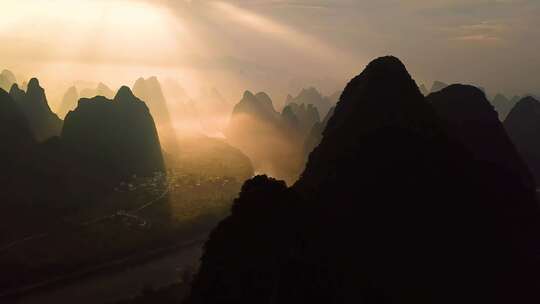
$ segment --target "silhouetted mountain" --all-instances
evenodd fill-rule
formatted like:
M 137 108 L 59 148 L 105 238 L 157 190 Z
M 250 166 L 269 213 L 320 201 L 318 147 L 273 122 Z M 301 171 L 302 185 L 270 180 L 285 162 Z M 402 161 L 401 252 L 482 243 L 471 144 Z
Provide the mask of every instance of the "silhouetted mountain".
M 286 126 L 293 130 L 299 130 L 300 128 L 300 121 L 299 119 L 293 110 L 291 106 L 286 106 L 283 110 L 281 114 L 281 117 L 284 122 Z
M 3 70 L 0 74 L 0 88 L 6 91 L 6 92 L 10 90 L 11 86 L 16 83 L 16 78 L 14 74 L 11 71 L 7 70 Z
M 176 133 L 173 126 L 167 103 L 162 90 L 161 85 L 156 77 L 151 77 L 146 79 L 142 78 L 138 79 L 133 86 L 133 92 L 136 96 L 145 101 L 158 127 L 161 141 L 171 153 L 176 153 L 177 149 L 177 140 Z
M 287 121 L 291 118 L 294 122 L 292 124 L 294 127 L 300 134 L 303 137 L 307 136 L 315 124 L 320 122 L 320 116 L 318 111 L 316 107 L 311 104 L 307 105 L 303 104 L 299 105 L 295 103 L 290 103 L 282 110 L 282 117 Z M 291 113 L 295 117 L 293 118 L 291 117 Z
M 114 96 L 114 91 L 108 87 L 108 86 L 103 83 L 100 82 L 96 88 L 96 96 L 103 96 L 109 99 L 113 98 Z
M 264 177 L 257 177 L 247 182 L 233 205 L 232 214 L 213 231 L 206 245 L 199 273 L 194 281 L 189 303 L 488 303 L 535 303 L 539 301 L 538 256 L 538 208 L 534 191 L 495 166 L 477 161 L 467 148 L 446 134 L 447 124 L 439 119 L 433 108 L 425 99 L 401 62 L 395 57 L 384 57 L 371 62 L 364 71 L 347 85 L 325 130 L 321 143 L 312 153 L 303 175 L 293 187 L 288 189 L 283 183 Z
M 241 101 L 234 107 L 230 122 L 225 133 L 228 142 L 242 151 L 250 158 L 257 172 L 264 172 L 291 182 L 296 180 L 300 172 L 303 163 L 302 148 L 303 139 L 301 131 L 301 122 L 290 106 L 281 116 L 274 108 L 272 101 L 268 95 L 262 92 L 255 95 L 246 90 Z
M 445 83 L 440 81 L 435 81 L 432 86 L 430 93 L 431 91 L 431 93 L 439 91 L 443 89 L 449 85 Z
M 424 96 L 426 96 L 430 93 L 429 92 L 424 84 L 421 84 L 419 88 L 421 92 Z
M 13 85 L 10 90 L 10 94 L 20 107 L 28 121 L 35 138 L 39 141 L 43 141 L 60 134 L 62 126 L 62 122 L 55 113 L 52 112 L 50 108 L 44 91 L 42 87 L 40 87 L 39 82 L 36 78 L 33 78 L 29 81 L 27 91 L 25 92 L 18 88 L 17 84 Z
M 502 122 L 506 118 L 510 111 L 514 106 L 516 102 L 515 97 L 511 100 L 510 100 L 505 96 L 501 94 L 497 94 L 494 98 L 492 102 L 493 105 L 498 113 L 498 117 Z
M 0 122 L 1 126 L 0 137 L 2 144 L 0 150 L 0 169 L 2 173 L 0 181 L 4 188 L 0 195 L 0 200 L 7 209 L 16 213 L 31 208 L 26 212 L 31 212 L 39 208 L 52 213 L 59 212 L 59 208 L 67 209 L 79 204 L 84 204 L 102 193 L 105 182 L 100 175 L 92 175 L 97 167 L 86 162 L 74 162 L 73 154 L 64 149 L 61 140 L 57 137 L 52 137 L 39 144 L 35 141 L 33 131 L 27 117 L 23 112 L 20 102 L 35 103 L 28 105 L 40 115 L 48 113 L 42 109 L 48 108 L 35 81 L 30 81 L 28 94 L 20 90 L 16 84 L 12 86 L 10 96 L 0 89 Z M 19 219 L 30 227 L 34 224 L 24 217 Z M 11 96 L 16 97 L 19 102 L 13 100 Z M 41 106 L 38 102 L 44 102 Z M 98 176 L 92 180 L 92 176 Z
M 171 120 L 166 101 L 162 91 L 161 86 L 157 78 L 158 77 L 151 77 L 147 79 L 141 78 L 137 79 L 137 80 L 133 86 L 133 93 L 139 98 L 146 102 L 155 119 L 156 123 L 161 124 L 171 124 Z
M 9 94 L 13 100 L 17 102 L 24 99 L 26 96 L 26 92 L 23 90 L 19 88 L 17 84 L 13 84 L 9 91 Z M 18 105 L 19 107 L 21 106 L 19 105 Z
M 293 98 L 293 97 L 289 95 L 286 100 L 285 105 L 287 105 L 291 103 L 295 103 L 299 105 L 303 104 L 307 105 L 311 104 L 317 108 L 321 116 L 325 116 L 333 105 L 328 97 L 323 97 L 316 88 L 310 87 L 310 88 L 302 90 L 299 95 Z
M 304 145 L 304 151 L 306 162 L 311 152 L 320 144 L 321 140 L 322 142 L 323 133 L 327 126 L 328 122 L 334 113 L 335 107 L 332 107 L 322 122 L 316 123 L 312 128 L 309 134 L 306 138 Z
M 524 185 L 529 185 L 533 190 L 535 186 L 534 179 L 527 166 L 517 151 L 514 145 L 508 136 L 500 120 L 498 115 L 481 90 L 475 87 L 466 85 L 452 85 L 442 90 L 429 95 L 427 99 L 433 106 L 446 125 L 446 131 L 452 139 L 463 144 L 472 153 L 475 160 L 488 163 L 498 167 L 502 171 L 506 171 L 508 176 L 517 179 L 521 179 Z M 504 99 L 509 102 L 505 97 L 498 97 Z
M 5 185 L 3 178 L 8 178 L 12 173 L 18 169 L 15 160 L 24 157 L 27 151 L 35 145 L 35 141 L 27 120 L 20 108 L 7 92 L 0 88 L 0 170 L 2 177 L 2 185 Z
M 63 97 L 58 111 L 58 115 L 61 117 L 65 117 L 69 111 L 71 111 L 75 109 L 77 105 L 77 103 L 79 99 L 79 95 L 76 87 L 72 85 L 66 92 Z
M 150 176 L 156 172 L 164 170 L 164 163 L 159 140 L 153 119 L 145 103 L 133 95 L 130 89 L 122 86 L 112 101 L 100 96 L 89 99 L 81 99 L 76 109 L 67 114 L 62 134 L 62 139 L 68 147 L 91 162 L 98 163 L 109 168 L 111 173 L 118 178 L 126 178 L 133 175 Z
M 266 93 L 262 92 L 257 93 L 257 95 L 253 95 L 250 91 L 246 91 L 243 96 L 239 103 L 234 107 L 232 115 L 248 114 L 262 120 L 267 121 L 272 121 L 278 119 L 279 113 L 275 110 L 272 102 L 270 98 Z
M 517 103 L 518 102 L 523 98 L 519 96 L 513 96 L 511 100 L 510 101 L 510 102 L 512 105 L 513 108 Z
M 307 105 L 290 102 L 280 114 L 274 109 L 272 101 L 268 95 L 262 92 L 255 95 L 247 91 L 240 102 L 234 108 L 226 134 L 227 138 L 231 144 L 244 152 L 252 161 L 256 170 L 292 182 L 296 180 L 304 164 L 304 143 L 314 125 L 320 121 L 320 117 L 317 108 L 312 104 Z
M 92 98 L 96 96 L 102 96 L 111 99 L 113 98 L 115 94 L 113 90 L 103 83 L 99 82 L 95 88 L 85 88 L 80 90 L 79 98 Z
M 540 140 L 539 136 L 540 132 L 540 102 L 532 97 L 525 97 L 518 102 L 510 112 L 504 121 L 504 125 L 509 135 L 536 178 L 537 185 L 540 185 Z

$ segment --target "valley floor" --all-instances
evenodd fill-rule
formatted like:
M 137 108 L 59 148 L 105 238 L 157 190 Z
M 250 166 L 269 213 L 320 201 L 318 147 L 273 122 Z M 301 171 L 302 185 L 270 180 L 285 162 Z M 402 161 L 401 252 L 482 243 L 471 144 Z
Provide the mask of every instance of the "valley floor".
M 182 273 L 195 268 L 202 253 L 202 241 L 197 241 L 190 244 L 136 265 L 119 269 L 82 277 L 67 283 L 61 284 L 30 292 L 16 299 L 8 300 L 14 303 L 27 304 L 71 303 L 84 304 L 101 304 L 112 303 L 137 296 L 145 289 L 151 288 L 156 289 L 175 284 L 181 280 Z

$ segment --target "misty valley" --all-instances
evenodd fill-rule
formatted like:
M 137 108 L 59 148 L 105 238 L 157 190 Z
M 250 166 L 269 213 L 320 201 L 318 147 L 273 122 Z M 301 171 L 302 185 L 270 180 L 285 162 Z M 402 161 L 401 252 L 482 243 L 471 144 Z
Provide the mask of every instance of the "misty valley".
M 375 304 L 533 304 L 540 303 L 540 87 L 538 49 L 540 2 L 507 0 L 377 1 L 87 0 L 1 0 L 5 13 L 0 20 L 0 189 L 0 304 L 149 304 L 280 304 L 284 303 Z
M 268 173 L 293 182 L 299 175 L 309 151 L 319 140 L 322 122 L 316 104 L 329 113 L 337 97 L 324 97 L 314 88 L 302 90 L 297 97 L 288 96 L 283 112 L 277 112 L 270 97 L 262 92 L 255 95 L 248 91 L 235 106 L 229 106 L 215 89 L 208 95 L 204 109 L 191 101 L 170 110 L 160 83 L 156 77 L 137 79 L 131 88 L 123 86 L 115 92 L 100 82 L 96 89 L 69 87 L 55 110 L 50 106 L 44 89 L 36 77 L 19 84 L 10 70 L 4 70 L 0 76 L 1 87 L 3 136 L 6 140 L 2 148 L 3 162 L 2 223 L 0 262 L 2 272 L 0 289 L 3 298 L 27 300 L 24 295 L 42 292 L 101 273 L 114 273 L 177 251 L 186 247 L 201 247 L 211 230 L 230 213 L 230 209 L 244 182 L 258 173 Z M 193 258 L 185 268 L 193 272 L 199 263 Z M 140 286 L 135 295 L 152 286 L 152 281 L 146 286 Z M 183 125 L 175 125 L 172 120 L 179 117 Z M 119 296 L 135 296 L 121 292 Z M 215 137 L 216 133 L 228 134 Z

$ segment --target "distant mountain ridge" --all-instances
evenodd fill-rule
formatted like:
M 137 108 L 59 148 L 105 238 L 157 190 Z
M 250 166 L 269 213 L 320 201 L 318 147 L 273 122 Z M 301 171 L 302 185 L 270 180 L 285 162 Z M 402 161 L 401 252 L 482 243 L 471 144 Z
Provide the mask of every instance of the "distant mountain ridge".
M 230 143 L 244 152 L 253 162 L 256 171 L 265 172 L 284 179 L 291 183 L 296 180 L 304 164 L 303 145 L 307 136 L 315 124 L 319 122 L 320 118 L 317 108 L 312 104 L 307 105 L 291 102 L 280 113 L 275 110 L 271 99 L 264 91 L 254 94 L 247 90 L 238 104 L 234 107 L 229 124 L 226 130 L 225 135 Z
M 17 83 L 17 81 L 15 75 L 10 71 L 6 69 L 0 73 L 0 88 L 7 92 L 9 92 L 10 89 L 13 84 Z
M 310 88 L 304 89 L 295 97 L 288 95 L 284 105 L 286 106 L 292 103 L 295 103 L 299 105 L 304 104 L 307 106 L 310 104 L 317 108 L 321 116 L 325 116 L 333 105 L 334 103 L 332 99 L 337 99 L 336 97 L 339 93 L 333 95 L 329 97 L 324 97 L 317 89 L 313 87 L 308 87 Z
M 32 78 L 28 84 L 26 92 L 20 89 L 17 84 L 13 84 L 10 90 L 11 97 L 17 102 L 28 121 L 35 138 L 39 141 L 43 141 L 60 134 L 62 126 L 62 121 L 50 108 L 46 97 L 44 89 L 40 86 L 39 82 L 36 78 Z
M 449 85 L 445 83 L 440 81 L 434 81 L 433 85 L 432 85 L 430 93 L 433 93 L 441 90 L 447 87 Z

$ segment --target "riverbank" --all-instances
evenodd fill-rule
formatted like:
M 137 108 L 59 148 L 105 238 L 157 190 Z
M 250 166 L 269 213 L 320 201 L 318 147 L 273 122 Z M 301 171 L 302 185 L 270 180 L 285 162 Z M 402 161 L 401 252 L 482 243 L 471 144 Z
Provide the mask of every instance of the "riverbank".
M 170 246 L 136 254 L 104 264 L 86 269 L 64 276 L 53 278 L 49 280 L 0 294 L 0 303 L 38 303 L 42 304 L 51 303 L 64 303 L 91 304 L 108 303 L 135 296 L 139 292 L 146 287 L 158 288 L 175 283 L 181 271 L 186 267 L 191 267 L 197 263 L 202 251 L 202 245 L 206 238 L 205 234 L 188 241 L 179 242 Z

